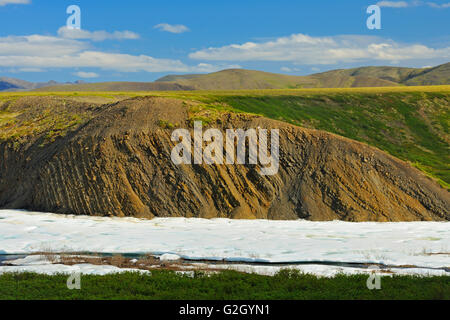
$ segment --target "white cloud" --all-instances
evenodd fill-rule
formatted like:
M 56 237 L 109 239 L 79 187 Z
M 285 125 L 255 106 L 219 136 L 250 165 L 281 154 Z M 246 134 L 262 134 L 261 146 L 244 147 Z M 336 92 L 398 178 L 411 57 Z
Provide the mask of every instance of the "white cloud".
M 92 72 L 85 72 L 82 71 L 74 73 L 74 75 L 79 77 L 82 78 L 96 78 L 100 76 L 96 73 Z
M 159 29 L 159 30 L 168 32 L 173 33 L 178 33 L 176 34 L 183 33 L 189 31 L 189 28 L 183 25 L 171 25 L 166 23 L 162 23 L 155 26 L 154 27 L 155 29 Z
M 287 37 L 282 37 L 272 41 L 260 42 L 249 42 L 242 44 L 233 44 L 221 47 L 204 49 L 190 54 L 189 58 L 211 61 L 266 61 L 289 62 L 301 65 L 328 65 L 342 63 L 385 61 L 396 63 L 401 61 L 439 59 L 450 59 L 450 47 L 436 49 L 420 44 L 404 44 L 381 38 L 372 36 L 347 35 L 326 37 L 313 37 L 302 34 L 295 34 Z
M 399 8 L 403 8 L 411 6 L 408 3 L 404 1 L 381 1 L 376 4 L 377 5 L 380 7 L 384 7 Z
M 134 55 L 118 53 L 112 53 L 99 51 L 92 47 L 87 43 L 79 40 L 67 39 L 51 36 L 32 35 L 28 36 L 16 36 L 0 37 L 0 67 L 5 67 L 19 69 L 26 69 L 45 70 L 51 68 L 95 68 L 125 72 L 212 72 L 231 66 L 219 64 L 215 65 L 202 63 L 192 66 L 187 65 L 179 60 L 154 58 L 146 55 Z
M 37 68 L 21 68 L 17 71 L 22 72 L 41 72 L 44 70 Z
M 293 72 L 298 72 L 302 70 L 298 68 L 295 68 L 283 66 L 283 67 L 280 68 L 281 71 L 290 73 Z
M 376 4 L 381 7 L 400 8 L 404 8 L 422 6 L 428 6 L 434 8 L 442 9 L 446 8 L 450 8 L 450 3 L 438 4 L 434 2 L 415 0 L 417 1 L 412 1 L 408 2 L 404 1 L 380 1 Z
M 47 57 L 45 56 L 54 57 L 71 55 L 86 49 L 90 46 L 83 42 L 67 39 L 62 39 L 57 37 L 37 35 L 32 35 L 28 36 L 9 36 L 0 38 L 0 56 L 30 56 L 37 55 L 41 57 Z
M 58 35 L 63 38 L 68 39 L 88 39 L 94 41 L 112 40 L 133 39 L 139 39 L 139 35 L 133 32 L 129 31 L 116 31 L 112 33 L 109 33 L 105 31 L 90 31 L 79 29 L 70 29 L 63 25 L 58 31 Z
M 434 8 L 438 8 L 442 9 L 446 8 L 450 8 L 450 2 L 448 3 L 441 4 L 437 4 L 433 2 L 427 2 L 426 4 L 431 7 Z
M 4 6 L 10 4 L 30 4 L 31 2 L 31 0 L 0 0 L 0 6 Z
M 7 72 L 11 73 L 15 73 L 32 72 L 43 72 L 44 70 L 37 68 L 20 68 L 16 69 L 12 68 L 13 69 L 7 69 Z

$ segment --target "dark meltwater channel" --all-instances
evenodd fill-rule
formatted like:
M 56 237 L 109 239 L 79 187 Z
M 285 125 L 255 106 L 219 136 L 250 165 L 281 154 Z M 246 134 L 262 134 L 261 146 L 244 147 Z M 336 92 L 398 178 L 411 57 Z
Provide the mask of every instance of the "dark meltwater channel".
M 5 262 L 18 259 L 22 259 L 28 256 L 26 255 L 16 255 L 0 254 L 0 266 L 5 265 Z

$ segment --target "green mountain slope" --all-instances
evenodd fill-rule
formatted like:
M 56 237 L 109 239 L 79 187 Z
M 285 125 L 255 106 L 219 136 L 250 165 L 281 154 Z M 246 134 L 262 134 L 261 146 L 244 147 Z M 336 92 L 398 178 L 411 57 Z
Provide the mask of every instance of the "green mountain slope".
M 421 72 L 426 69 L 405 68 L 393 67 L 364 67 L 349 69 L 345 69 L 333 70 L 312 75 L 319 78 L 336 77 L 368 77 L 375 78 L 392 82 L 399 84 L 403 83 L 407 78 L 413 77 Z
M 336 70 L 305 76 L 296 76 L 241 69 L 229 69 L 207 74 L 169 75 L 152 82 L 116 82 L 69 84 L 40 88 L 35 91 L 64 91 L 165 91 L 188 90 L 240 90 L 320 88 L 381 87 L 387 87 L 419 85 L 439 85 L 450 84 L 450 63 L 435 67 L 419 69 L 391 67 L 366 67 Z
M 423 85 L 446 84 L 450 84 L 450 62 L 436 67 L 427 69 L 420 73 L 404 81 L 405 84 L 410 85 Z
M 297 88 L 314 88 L 320 85 L 318 80 L 310 77 L 284 75 L 259 71 L 239 69 L 230 69 L 204 75 L 170 76 L 165 77 L 156 81 L 158 83 L 176 83 L 202 90 L 225 90 L 254 89 L 274 89 Z
M 363 67 L 351 69 L 344 69 L 336 70 L 305 76 L 292 76 L 258 71 L 239 69 L 230 69 L 204 75 L 170 75 L 157 80 L 156 82 L 163 83 L 176 83 L 202 90 L 226 90 L 249 89 L 276 89 L 299 88 L 334 88 L 357 87 L 399 86 L 404 85 L 442 85 L 450 83 L 450 63 L 432 68 L 424 68 L 420 69 L 410 68 L 388 67 Z
M 437 93 L 425 92 L 412 92 L 408 93 L 355 93 L 313 94 L 305 96 L 276 95 L 266 96 L 227 96 L 214 98 L 238 111 L 260 114 L 270 118 L 284 121 L 301 126 L 327 131 L 375 146 L 403 160 L 408 161 L 418 168 L 439 180 L 446 188 L 450 187 L 450 92 Z
M 418 86 L 425 85 L 444 85 L 450 83 L 450 63 L 445 63 L 447 64 L 440 65 L 433 68 L 423 68 L 419 69 L 411 68 L 385 67 L 365 67 L 350 69 L 334 70 L 318 74 L 312 75 L 313 77 L 324 78 L 353 77 L 370 77 L 397 83 L 397 84 Z
M 204 75 L 185 75 L 177 76 L 175 75 L 163 77 L 155 82 L 160 83 L 177 83 L 186 86 L 192 87 L 199 90 L 214 90 L 265 89 L 311 88 L 323 88 L 360 87 L 395 86 L 400 85 L 394 82 L 365 75 L 360 76 L 358 75 L 354 76 L 338 72 L 333 72 L 308 76 L 295 76 L 271 73 L 259 71 L 239 69 L 230 69 Z

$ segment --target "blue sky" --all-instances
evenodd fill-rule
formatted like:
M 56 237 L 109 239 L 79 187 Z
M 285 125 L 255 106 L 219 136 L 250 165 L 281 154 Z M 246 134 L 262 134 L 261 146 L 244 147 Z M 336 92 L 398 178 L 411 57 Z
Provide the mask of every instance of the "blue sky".
M 82 79 L 89 81 L 151 81 L 168 74 L 211 72 L 227 68 L 243 68 L 298 75 L 303 75 L 332 69 L 371 65 L 385 65 L 418 67 L 432 66 L 450 61 L 450 1 L 339 1 L 333 0 L 311 1 L 233 1 L 145 1 L 131 0 L 125 1 L 87 0 L 83 1 L 43 0 L 0 0 L 0 75 L 34 81 L 71 81 Z M 81 9 L 81 31 L 65 29 L 67 17 L 66 8 L 70 5 L 78 5 Z M 368 5 L 377 4 L 381 7 L 381 30 L 369 30 L 366 25 Z

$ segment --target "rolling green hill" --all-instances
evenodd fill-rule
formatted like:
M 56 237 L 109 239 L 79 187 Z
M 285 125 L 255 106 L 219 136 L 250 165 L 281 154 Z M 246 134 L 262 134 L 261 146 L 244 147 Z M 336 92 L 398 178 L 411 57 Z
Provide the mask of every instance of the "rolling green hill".
M 79 91 L 84 92 L 107 91 L 167 91 L 192 90 L 192 88 L 175 83 L 167 83 L 145 82 L 105 82 L 101 83 L 88 83 L 78 84 L 68 85 L 70 84 L 47 87 L 40 88 L 33 91 L 54 92 L 62 92 Z
M 415 86 L 434 85 L 442 85 L 450 83 L 450 63 L 445 63 L 447 64 L 440 65 L 433 68 L 423 68 L 419 69 L 411 68 L 385 67 L 365 67 L 350 69 L 335 70 L 313 75 L 313 77 L 317 77 L 321 79 L 325 78 L 348 77 L 369 77 L 388 81 L 403 85 Z
M 402 68 L 398 67 L 364 67 L 349 69 L 343 69 L 333 70 L 312 75 L 319 78 L 336 77 L 368 77 L 375 78 L 401 84 L 407 79 L 429 69 Z
M 438 93 L 425 92 L 405 93 L 355 93 L 313 94 L 305 96 L 276 95 L 255 97 L 247 96 L 233 96 L 217 97 L 216 99 L 238 111 L 260 114 L 267 117 L 284 121 L 304 127 L 327 131 L 375 146 L 403 160 L 410 162 L 416 167 L 438 179 L 443 186 L 450 187 L 450 92 Z
M 446 63 L 448 64 L 441 65 L 434 68 L 427 69 L 420 73 L 404 81 L 405 84 L 410 85 L 433 85 L 437 83 L 447 84 L 450 83 L 450 63 Z
M 305 76 L 296 76 L 241 69 L 230 69 L 208 74 L 168 75 L 153 82 L 116 82 L 69 84 L 39 88 L 34 91 L 56 92 L 61 91 L 78 91 L 82 92 L 95 91 L 149 91 L 230 90 L 290 89 L 313 88 L 341 88 L 364 87 L 385 87 L 431 85 L 443 85 L 450 84 L 450 63 L 431 68 L 424 68 L 420 69 L 391 67 L 366 67 L 336 70 Z
M 158 83 L 176 83 L 192 87 L 198 90 L 219 90 L 260 89 L 274 89 L 297 88 L 313 88 L 319 86 L 319 81 L 310 77 L 294 76 L 257 71 L 240 69 L 230 69 L 203 75 L 197 75 L 167 76 L 156 81 Z
M 338 73 L 321 74 L 308 76 L 295 76 L 271 73 L 259 71 L 239 69 L 230 69 L 204 75 L 170 76 L 163 77 L 155 82 L 160 83 L 175 83 L 186 86 L 192 87 L 198 90 L 214 90 L 265 89 L 314 88 L 330 88 L 353 87 L 397 86 L 400 84 L 393 82 L 373 77 L 367 75 L 359 76 L 354 76 Z
M 334 70 L 307 76 L 294 76 L 270 73 L 258 71 L 238 69 L 225 70 L 205 75 L 172 75 L 164 77 L 155 82 L 173 83 L 177 83 L 200 90 L 226 90 L 249 89 L 276 89 L 299 88 L 335 88 L 358 87 L 375 87 L 392 86 L 415 85 L 444 85 L 450 83 L 450 63 L 449 63 L 432 68 L 424 68 L 420 69 L 392 67 L 363 67 L 351 69 Z

